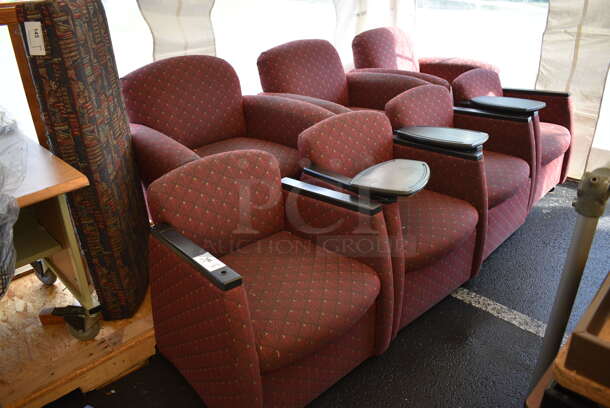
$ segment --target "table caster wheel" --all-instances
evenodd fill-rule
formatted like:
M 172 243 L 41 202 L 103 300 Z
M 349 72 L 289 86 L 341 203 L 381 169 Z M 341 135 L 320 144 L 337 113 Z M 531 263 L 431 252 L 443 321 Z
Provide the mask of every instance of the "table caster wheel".
M 44 285 L 48 286 L 52 286 L 56 281 L 57 277 L 49 268 L 45 266 L 43 261 L 36 261 L 31 264 L 37 277 Z
M 87 327 L 83 330 L 75 329 L 72 325 L 68 324 L 69 331 L 72 336 L 79 340 L 83 341 L 90 340 L 96 337 L 100 330 L 101 326 L 99 320 Z

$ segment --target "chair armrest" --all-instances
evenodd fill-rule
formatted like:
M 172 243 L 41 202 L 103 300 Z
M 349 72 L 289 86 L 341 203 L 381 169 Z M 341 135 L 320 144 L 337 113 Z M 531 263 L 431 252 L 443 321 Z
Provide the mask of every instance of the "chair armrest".
M 403 70 L 398 69 L 378 68 L 359 68 L 361 69 L 356 69 L 350 72 L 363 72 L 382 73 L 389 74 L 402 75 L 419 79 L 423 80 L 435 85 L 439 85 L 451 90 L 451 84 L 443 78 L 437 76 L 424 73 L 420 72 Z
M 572 104 L 570 94 L 563 92 L 512 89 L 504 89 L 503 91 L 505 96 L 524 98 L 531 98 L 545 103 L 547 107 L 539 112 L 540 121 L 554 123 L 566 127 L 572 133 L 573 120 L 572 119 Z
M 487 133 L 463 129 L 443 127 L 414 126 L 399 129 L 394 131 L 396 136 L 395 143 L 416 147 L 440 153 L 447 154 L 471 160 L 480 160 L 482 157 L 482 147 L 489 137 Z
M 467 108 L 456 108 L 454 110 L 454 125 L 459 128 L 473 130 L 488 133 L 489 139 L 485 144 L 485 149 L 518 157 L 526 161 L 529 165 L 532 172 L 532 177 L 535 177 L 534 171 L 536 164 L 536 157 L 534 123 L 532 116 L 498 113 Z
M 382 205 L 377 202 L 340 192 L 339 192 L 286 177 L 282 178 L 282 188 L 286 191 L 305 196 L 340 207 L 368 215 L 374 215 L 378 213 L 382 210 Z
M 487 194 L 487 186 L 483 155 L 480 160 L 473 160 L 412 144 L 394 143 L 394 157 L 405 159 L 425 161 L 430 168 L 430 177 L 426 189 L 466 201 L 472 205 L 478 212 L 479 220 L 477 227 L 477 233 L 475 251 L 473 261 L 472 276 L 478 273 L 483 257 L 484 244 L 487 228 L 488 201 Z
M 385 104 L 391 99 L 405 91 L 412 88 L 423 85 L 430 85 L 426 81 L 416 78 L 403 75 L 366 72 L 351 72 L 347 74 L 349 101 L 350 106 L 381 110 L 385 110 Z
M 395 202 L 397 197 L 413 195 L 425 187 L 430 175 L 430 170 L 426 163 L 416 160 L 394 159 L 374 165 L 361 171 L 352 178 L 341 175 L 312 166 L 304 169 L 304 174 L 314 177 L 331 184 L 384 203 Z
M 197 382 L 192 385 L 207 405 L 214 406 L 226 404 L 227 395 L 231 395 L 231 403 L 235 405 L 262 408 L 262 385 L 259 361 L 245 286 L 241 285 L 226 291 L 217 288 L 192 262 L 187 261 L 155 234 L 149 236 L 149 269 L 155 333 L 158 350 L 184 374 L 197 370 Z
M 330 112 L 318 106 L 293 99 L 278 96 L 262 95 L 255 95 L 243 97 L 243 106 L 246 120 L 247 136 L 273 142 L 287 146 L 297 148 L 298 137 L 301 132 L 316 123 L 334 115 Z
M 392 248 L 385 221 L 385 211 L 380 211 L 372 215 L 348 209 L 302 193 L 297 189 L 285 191 L 286 228 L 292 232 L 315 243 L 324 250 L 330 250 L 363 263 L 375 270 L 379 278 L 381 286 L 380 294 L 376 302 L 375 335 L 375 352 L 380 355 L 390 344 L 395 314 L 400 312 L 399 304 L 394 301 L 401 292 L 403 285 L 404 267 L 400 269 L 392 269 Z
M 208 252 L 167 224 L 152 226 L 152 235 L 187 262 L 213 284 L 222 291 L 228 291 L 242 284 L 242 278 L 239 274 Z
M 540 101 L 528 99 L 510 97 L 496 96 L 478 96 L 471 99 L 472 105 L 477 108 L 495 111 L 513 113 L 519 115 L 529 115 L 545 108 L 546 104 Z
M 195 152 L 168 136 L 144 125 L 136 124 L 130 124 L 130 128 L 132 136 L 132 142 L 141 178 L 146 186 L 158 178 L 172 170 L 199 158 Z
M 455 78 L 467 71 L 478 68 L 486 69 L 498 72 L 497 68 L 490 64 L 474 60 L 455 58 L 433 57 L 419 59 L 420 70 L 421 72 L 437 76 L 445 79 L 451 84 Z
M 272 96 L 281 97 L 285 98 L 309 103 L 325 109 L 335 114 L 347 113 L 351 111 L 350 109 L 342 105 L 329 101 L 313 97 L 308 96 L 289 93 L 275 93 L 265 92 L 258 95 L 268 96 Z

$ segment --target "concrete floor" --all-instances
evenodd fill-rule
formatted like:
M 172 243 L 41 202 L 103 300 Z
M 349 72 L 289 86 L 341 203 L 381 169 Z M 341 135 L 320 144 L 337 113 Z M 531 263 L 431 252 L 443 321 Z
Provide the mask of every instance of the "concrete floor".
M 520 407 L 525 399 L 530 378 L 542 341 L 540 337 L 453 297 L 449 297 L 402 331 L 384 355 L 368 360 L 311 403 L 313 407 Z M 570 203 L 575 198 L 575 184 L 568 184 L 558 188 L 542 200 L 531 213 L 526 223 L 485 262 L 479 275 L 465 285 L 467 289 L 535 319 L 546 322 L 551 307 L 576 217 Z M 74 393 L 49 406 L 54 407 L 83 407 L 86 403 L 95 408 L 138 406 L 155 407 L 203 407 L 202 402 L 172 366 L 160 356 L 155 356 L 147 366 L 102 389 L 85 395 Z M 590 302 L 600 284 L 610 269 L 610 209 L 601 220 L 570 323 L 570 330 Z

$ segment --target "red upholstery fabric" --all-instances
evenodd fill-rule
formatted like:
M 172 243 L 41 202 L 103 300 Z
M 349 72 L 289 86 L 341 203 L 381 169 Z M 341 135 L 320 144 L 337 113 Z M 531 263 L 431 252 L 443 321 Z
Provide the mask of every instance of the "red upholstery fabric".
M 458 58 L 453 58 L 435 57 L 433 58 L 423 58 L 419 60 L 420 68 L 421 72 L 437 76 L 443 78 L 451 83 L 461 74 L 467 71 L 474 69 L 481 68 L 493 71 L 498 72 L 498 69 L 492 65 L 478 61 Z
M 516 157 L 490 151 L 486 151 L 484 161 L 485 169 L 487 178 L 488 196 L 489 208 L 493 208 L 514 195 L 525 185 L 529 183 L 529 176 L 530 172 L 529 165 L 523 160 Z
M 499 76 L 496 72 L 490 70 L 477 68 L 467 71 L 458 76 L 452 83 L 454 101 L 458 103 L 463 101 L 467 101 L 478 96 L 503 96 L 503 92 Z
M 443 87 L 435 85 L 426 85 L 407 90 L 387 103 L 385 110 L 392 124 L 392 128 L 397 129 L 408 126 L 430 126 L 453 127 L 453 104 L 450 93 Z
M 365 108 L 383 110 L 387 102 L 404 91 L 412 88 L 428 84 L 427 82 L 416 78 L 403 75 L 375 73 L 367 72 L 351 72 L 347 75 L 349 90 L 349 105 Z
M 156 341 L 160 352 L 173 363 L 198 393 L 208 406 L 233 407 L 263 407 L 261 379 L 253 329 L 244 287 L 238 287 L 224 293 L 210 283 L 201 273 L 185 262 L 174 252 L 151 236 L 150 240 L 149 257 L 152 307 Z
M 190 149 L 171 138 L 155 130 L 143 125 L 131 124 L 130 129 L 132 136 L 133 147 L 140 172 L 140 176 L 146 186 L 166 173 L 182 165 L 199 158 L 197 154 Z
M 296 149 L 299 135 L 305 129 L 322 120 L 332 116 L 331 112 L 316 106 L 286 98 L 263 95 L 243 96 L 243 106 L 246 120 L 247 136 L 267 142 L 279 144 L 283 147 L 291 147 Z M 276 156 L 281 162 L 283 156 Z M 283 171 L 282 175 L 286 175 Z
M 471 277 L 470 270 L 476 238 L 472 235 L 458 247 L 435 263 L 407 274 L 404 285 L 404 300 L 400 326 L 403 327 L 410 323 L 467 281 Z
M 300 174 L 299 157 L 296 149 L 280 144 L 259 139 L 243 137 L 233 138 L 210 144 L 204 146 L 195 150 L 198 155 L 202 157 L 224 152 L 244 150 L 260 150 L 271 154 L 279 161 L 280 172 L 281 176 L 296 177 Z
M 488 215 L 489 215 L 487 235 L 484 252 L 484 259 L 488 257 L 493 251 L 516 231 L 524 222 L 528 213 L 531 187 L 531 179 L 526 185 L 522 186 L 520 190 L 513 196 L 494 207 L 490 208 Z
M 414 52 L 415 48 L 412 39 L 404 32 L 396 27 L 382 27 L 363 32 L 354 37 L 352 44 L 352 48 L 354 59 L 355 68 L 382 68 L 397 69 L 411 71 L 419 71 L 419 64 Z
M 496 119 L 479 116 L 475 113 L 454 113 L 454 126 L 458 128 L 476 130 L 488 133 L 490 137 L 484 146 L 486 151 L 492 151 L 520 158 L 527 162 L 530 167 L 530 171 L 534 172 L 536 164 L 536 154 L 534 128 L 531 120 L 524 120 Z
M 371 355 L 375 339 L 374 332 L 372 328 L 376 313 L 372 308 L 350 331 L 337 340 L 305 358 L 300 360 L 289 366 L 263 374 L 263 390 L 265 403 L 271 407 L 298 407 L 305 406 L 329 387 L 356 367 Z
M 257 62 L 262 88 L 266 92 L 298 94 L 323 99 L 343 105 L 348 105 L 348 89 L 346 76 L 338 54 L 334 47 L 328 42 L 324 40 L 299 40 L 280 45 L 262 53 L 258 58 Z
M 565 163 L 565 159 L 564 155 L 562 155 L 543 166 L 538 170 L 537 181 L 535 188 L 534 199 L 534 204 L 553 188 L 558 184 L 562 183 L 562 168 Z
M 361 319 L 374 303 L 380 290 L 380 283 L 376 272 L 369 267 L 355 260 L 316 246 L 310 241 L 284 231 L 246 246 L 222 258 L 224 262 L 243 276 L 249 304 L 261 369 L 263 373 L 288 365 L 321 348 L 345 333 Z
M 222 153 L 189 163 L 169 173 L 152 183 L 148 190 L 148 197 L 152 218 L 155 223 L 168 223 L 190 239 L 216 256 L 221 256 L 248 244 L 269 236 L 282 230 L 284 226 L 284 211 L 277 159 L 269 154 L 261 151 L 248 150 Z
M 412 71 L 401 70 L 397 69 L 379 68 L 362 68 L 351 72 L 362 72 L 391 74 L 402 75 L 411 77 L 422 80 L 434 85 L 439 85 L 451 90 L 451 84 L 444 79 L 433 75 Z
M 339 104 L 318 98 L 309 97 L 307 96 L 288 93 L 263 93 L 260 95 L 266 95 L 279 97 L 301 101 L 309 103 L 318 106 L 336 114 L 350 112 L 349 108 Z
M 299 148 L 300 154 L 322 168 L 348 176 L 352 176 L 363 168 L 392 158 L 392 138 L 387 121 L 382 115 L 369 112 L 354 112 L 330 118 L 313 126 L 302 134 L 299 140 Z M 384 205 L 384 215 L 389 236 L 394 272 L 394 289 L 395 305 L 393 335 L 398 331 L 402 306 L 404 296 L 401 285 L 405 278 L 405 246 L 403 236 L 404 228 L 410 231 L 410 219 L 405 218 L 411 214 L 402 215 L 398 204 Z M 470 226 L 468 237 L 475 232 L 478 217 L 477 210 L 466 202 L 430 192 L 427 197 L 440 202 L 432 204 L 426 200 L 412 201 L 413 207 L 408 212 L 415 214 L 419 211 L 425 213 L 426 221 L 412 221 L 421 226 L 422 222 L 443 223 L 443 227 L 452 228 L 452 235 L 448 239 L 460 239 L 454 232 L 462 227 L 451 225 L 449 219 L 430 220 L 439 214 L 427 213 L 425 206 L 449 208 L 457 203 L 456 212 L 467 221 L 459 220 Z M 414 260 L 411 265 L 418 266 L 417 262 L 438 262 L 434 257 L 451 251 L 451 244 L 446 242 L 442 237 L 424 240 L 421 246 L 412 240 L 418 236 L 414 233 L 408 237 Z M 472 264 L 473 254 L 470 252 L 466 272 L 460 270 L 458 274 L 470 275 L 473 271 Z M 357 130 L 343 134 L 335 129 L 348 129 L 353 121 L 358 124 Z M 473 174 L 479 174 L 484 179 L 484 174 L 476 161 L 469 170 L 475 169 Z M 477 185 L 471 189 L 484 189 L 484 183 L 476 184 L 477 178 L 473 177 L 472 181 Z M 335 150 L 341 155 L 339 159 L 333 160 Z M 366 162 L 359 166 L 352 165 L 360 162 L 363 156 Z M 347 146 L 339 148 L 338 141 Z M 379 122 L 375 122 L 373 118 L 379 118 Z M 485 205 L 480 208 L 488 210 Z M 368 164 L 367 157 L 371 158 Z
M 540 122 L 540 138 L 541 160 L 541 165 L 543 166 L 562 155 L 570 148 L 571 140 L 571 135 L 568 129 L 560 125 L 546 122 Z
M 504 89 L 504 96 L 511 97 L 532 99 L 544 102 L 547 106 L 539 112 L 541 122 L 548 122 L 560 125 L 568 129 L 572 135 L 572 104 L 570 96 L 559 93 L 560 94 L 547 93 L 543 91 L 507 89 Z
M 153 310 L 157 343 L 161 352 L 172 361 L 209 406 L 256 407 L 290 404 L 305 404 L 366 358 L 387 348 L 391 326 L 393 298 L 392 273 L 387 233 L 382 212 L 372 216 L 344 209 L 294 193 L 279 193 L 279 172 L 274 157 L 261 151 L 241 151 L 209 156 L 174 170 L 152 183 L 149 189 L 151 212 L 156 223 L 168 222 L 189 238 L 219 256 L 218 247 L 231 247 L 222 260 L 243 275 L 243 285 L 224 292 L 217 289 L 198 271 L 153 237 L 150 243 Z M 247 238 L 238 244 L 226 245 L 225 229 L 230 229 L 238 239 Z M 291 232 L 284 230 L 270 214 L 285 211 L 285 222 Z M 354 250 L 353 242 L 374 244 L 367 251 Z M 217 218 L 224 214 L 227 221 L 218 226 Z M 239 185 L 247 185 L 249 193 L 237 190 Z M 267 234 L 261 227 L 277 230 Z M 264 222 L 263 227 L 256 219 L 260 217 Z
M 329 118 L 315 125 L 303 132 L 299 138 L 299 153 L 302 158 L 311 160 L 314 164 L 322 169 L 352 177 L 361 171 L 375 164 L 392 159 L 392 130 L 386 116 L 377 112 L 362 111 L 348 113 Z
M 409 198 L 401 198 L 399 202 L 400 214 L 403 225 L 403 234 L 407 273 L 434 263 L 445 256 L 466 241 L 475 231 L 478 219 L 478 212 L 466 202 L 444 195 L 427 190 L 423 190 Z
M 185 56 L 164 59 L 145 66 L 127 75 L 122 81 L 123 95 L 131 123 L 142 124 L 159 131 L 190 148 L 195 148 L 203 145 L 232 137 L 240 137 L 245 135 L 245 122 L 242 107 L 242 99 L 239 81 L 232 67 L 221 59 L 209 56 Z
M 486 238 L 488 214 L 487 181 L 487 177 L 484 165 L 484 160 L 475 161 L 426 150 L 418 149 L 413 147 L 395 144 L 394 149 L 394 158 L 401 158 L 426 161 L 432 171 L 426 189 L 458 199 L 471 204 L 478 211 L 478 219 L 476 237 L 476 243 L 472 260 L 471 276 L 475 276 L 478 272 L 483 258 L 483 249 Z M 464 256 L 469 254 L 463 252 Z
M 310 240 L 322 247 L 347 257 L 352 258 L 374 269 L 377 273 L 381 282 L 380 293 L 375 306 L 376 312 L 375 326 L 376 330 L 375 353 L 379 354 L 386 350 L 390 343 L 397 304 L 395 294 L 397 289 L 401 290 L 402 278 L 404 267 L 399 270 L 393 268 L 391 241 L 385 223 L 385 211 L 372 216 L 362 214 L 294 193 L 287 193 L 286 198 L 286 219 L 287 229 L 300 236 Z

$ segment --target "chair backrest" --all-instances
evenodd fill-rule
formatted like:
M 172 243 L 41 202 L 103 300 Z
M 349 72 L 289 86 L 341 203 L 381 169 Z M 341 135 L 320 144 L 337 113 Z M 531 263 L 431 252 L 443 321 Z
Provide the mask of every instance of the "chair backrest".
M 299 137 L 299 152 L 304 162 L 308 160 L 321 169 L 331 171 L 351 178 L 361 171 L 375 164 L 393 159 L 393 138 L 392 129 L 387 118 L 383 113 L 371 111 L 358 111 L 338 115 L 324 120 L 318 123 L 301 133 Z
M 299 40 L 283 44 L 264 52 L 258 57 L 257 64 L 262 87 L 265 92 L 284 93 L 291 93 L 323 99 L 343 105 L 348 105 L 348 91 L 346 75 L 339 56 L 335 48 L 327 40 Z
M 163 133 L 192 149 L 217 141 L 233 137 L 245 136 L 245 121 L 243 112 L 241 91 L 238 77 L 232 67 L 224 60 L 210 56 L 193 55 L 170 58 L 151 63 L 129 74 L 122 79 L 122 90 L 130 122 L 146 125 Z
M 382 27 L 363 32 L 354 37 L 352 42 L 352 46 L 355 68 L 377 68 L 398 69 L 412 71 L 419 71 L 419 64 L 415 54 L 415 48 L 412 39 L 407 33 L 396 27 Z
M 459 75 L 452 83 L 453 94 L 455 102 L 467 101 L 478 96 L 503 96 L 503 91 L 498 73 L 490 69 L 477 68 L 465 72 Z
M 408 126 L 426 126 L 453 127 L 453 101 L 450 93 L 446 88 L 438 85 L 425 85 L 413 88 L 406 91 L 391 100 L 386 104 L 385 111 L 391 122 L 393 128 L 397 129 Z
M 149 186 L 147 195 L 152 219 L 155 224 L 168 223 L 188 238 L 216 256 L 221 256 L 282 230 L 284 226 L 284 202 L 280 178 L 279 163 L 270 153 L 254 150 L 243 150 L 215 154 L 192 162 L 170 172 L 155 181 Z

